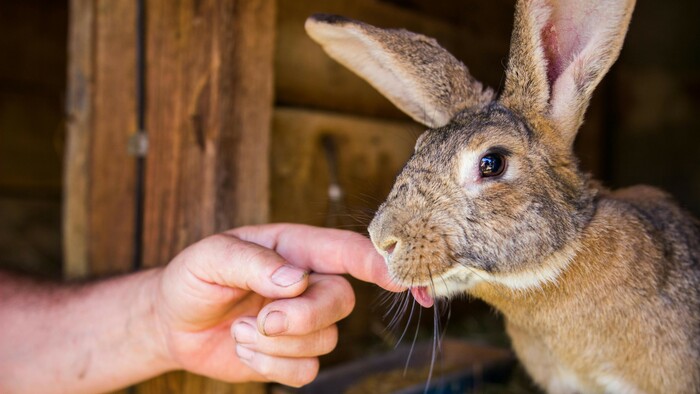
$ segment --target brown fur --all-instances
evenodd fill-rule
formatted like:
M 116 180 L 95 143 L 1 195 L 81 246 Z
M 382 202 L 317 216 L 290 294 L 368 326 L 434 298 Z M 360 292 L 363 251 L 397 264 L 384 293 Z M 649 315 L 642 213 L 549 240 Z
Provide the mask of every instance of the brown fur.
M 516 352 L 535 381 L 549 392 L 700 393 L 700 225 L 662 192 L 650 187 L 638 187 L 612 192 L 601 188 L 580 171 L 571 146 L 594 88 L 618 56 L 635 1 L 522 0 L 518 2 L 505 88 L 499 99 L 490 102 L 490 90 L 484 89 L 448 54 L 431 41 L 428 48 L 411 42 L 428 42 L 405 31 L 383 30 L 342 18 L 311 17 L 306 29 L 327 51 L 393 99 L 414 118 L 432 127 L 420 137 L 413 154 L 369 227 L 370 234 L 396 280 L 410 287 L 427 286 L 435 296 L 449 296 L 465 292 L 485 300 L 503 313 Z M 495 152 L 508 162 L 502 177 L 481 178 L 478 171 L 479 158 Z M 407 86 L 417 90 L 402 96 Z
M 698 391 L 700 378 L 698 341 L 700 337 L 698 314 L 700 307 L 697 291 L 700 280 L 697 268 L 699 231 L 697 225 L 666 196 L 654 188 L 636 187 L 605 196 L 599 200 L 595 216 L 577 241 L 579 254 L 555 283 L 550 283 L 537 290 L 511 292 L 501 286 L 482 282 L 470 292 L 504 312 L 514 347 L 531 374 L 543 388 L 551 385 L 551 369 L 539 366 L 545 353 L 548 364 L 567 366 L 581 376 L 595 376 L 606 363 L 616 365 L 618 375 L 644 392 L 663 393 L 686 393 Z M 548 349 L 537 353 L 539 358 L 530 361 L 531 347 Z M 585 382 L 592 392 L 597 391 L 595 382 Z

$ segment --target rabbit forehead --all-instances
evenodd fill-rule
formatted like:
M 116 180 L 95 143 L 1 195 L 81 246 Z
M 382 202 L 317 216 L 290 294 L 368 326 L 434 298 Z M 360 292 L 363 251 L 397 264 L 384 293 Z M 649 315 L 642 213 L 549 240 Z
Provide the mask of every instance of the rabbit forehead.
M 444 127 L 436 129 L 430 129 L 421 136 L 417 146 L 416 155 L 437 155 L 445 162 L 446 156 L 458 158 L 462 157 L 465 151 L 470 152 L 483 153 L 490 148 L 501 146 L 507 148 L 515 153 L 524 153 L 525 149 L 534 140 L 534 134 L 529 126 L 521 117 L 504 107 L 494 105 L 483 111 L 475 112 L 464 112 L 455 117 L 451 123 Z

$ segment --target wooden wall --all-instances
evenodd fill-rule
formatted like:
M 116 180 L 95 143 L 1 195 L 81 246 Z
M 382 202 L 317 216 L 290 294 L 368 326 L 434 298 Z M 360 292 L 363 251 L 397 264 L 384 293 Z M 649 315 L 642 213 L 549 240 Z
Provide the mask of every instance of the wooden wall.
M 136 2 L 71 0 L 71 13 L 69 78 L 64 231 L 67 277 L 90 277 L 131 270 L 134 253 L 139 251 L 143 267 L 164 265 L 186 246 L 208 235 L 240 225 L 267 222 L 268 216 L 269 140 L 273 100 L 273 46 L 275 11 L 275 1 L 186 1 L 152 0 L 146 2 L 145 68 L 145 127 L 148 137 L 142 196 L 137 196 L 136 158 L 128 150 L 130 138 L 137 130 L 136 81 Z M 145 393 L 256 393 L 265 390 L 262 384 L 227 384 L 177 371 L 139 385 L 134 390 Z M 142 197 L 144 215 L 136 216 L 135 207 Z M 143 239 L 133 239 L 138 224 L 143 230 Z

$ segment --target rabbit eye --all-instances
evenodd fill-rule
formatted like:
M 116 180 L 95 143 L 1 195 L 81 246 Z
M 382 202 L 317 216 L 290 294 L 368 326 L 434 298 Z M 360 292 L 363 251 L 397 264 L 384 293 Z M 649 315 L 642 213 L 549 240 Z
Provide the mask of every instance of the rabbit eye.
M 484 178 L 491 177 L 495 177 L 500 175 L 504 172 L 506 165 L 506 160 L 503 154 L 496 153 L 489 153 L 482 157 L 479 165 L 480 175 Z

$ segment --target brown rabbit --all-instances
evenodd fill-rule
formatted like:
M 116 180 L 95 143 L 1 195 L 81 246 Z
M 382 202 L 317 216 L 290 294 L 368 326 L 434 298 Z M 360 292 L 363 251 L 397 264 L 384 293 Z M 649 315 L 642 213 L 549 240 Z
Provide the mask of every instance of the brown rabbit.
M 700 393 L 700 225 L 660 190 L 641 186 L 613 192 L 603 189 L 581 172 L 571 148 L 593 90 L 618 56 L 635 1 L 523 0 L 518 1 L 504 91 L 498 96 L 475 80 L 464 66 L 430 38 L 403 30 L 382 29 L 337 16 L 315 15 L 306 20 L 306 31 L 334 58 L 364 78 L 410 116 L 430 128 L 419 138 L 414 152 L 370 226 L 370 234 L 396 280 L 408 286 L 422 306 L 431 306 L 433 298 L 467 293 L 485 300 L 504 314 L 515 351 L 536 383 L 551 393 Z

